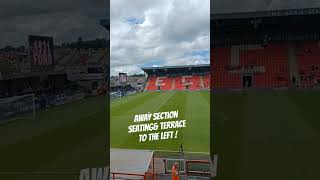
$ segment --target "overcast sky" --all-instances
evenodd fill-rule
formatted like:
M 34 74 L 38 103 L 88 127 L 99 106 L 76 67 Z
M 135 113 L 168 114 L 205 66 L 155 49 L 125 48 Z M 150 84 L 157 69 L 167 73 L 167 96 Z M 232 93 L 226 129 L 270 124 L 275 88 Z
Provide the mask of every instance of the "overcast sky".
M 112 51 L 111 55 L 112 75 L 116 74 L 120 72 L 137 73 L 141 72 L 141 67 L 146 66 L 197 64 L 209 63 L 209 0 L 111 0 L 111 16 L 112 20 L 111 45 Z M 84 39 L 106 38 L 106 30 L 98 24 L 99 20 L 109 16 L 108 0 L 0 0 L 0 48 L 9 45 L 14 46 L 27 45 L 27 35 L 38 35 L 53 36 L 55 44 L 59 44 L 65 42 L 75 41 L 80 35 Z M 320 0 L 211 0 L 211 11 L 217 13 L 225 13 L 299 8 L 320 7 Z
M 141 67 L 172 65 L 209 64 L 210 31 L 209 27 L 210 23 L 210 5 L 209 0 L 116 0 L 111 0 L 111 33 L 110 37 L 111 41 L 111 75 L 116 75 L 120 72 L 124 72 L 129 74 L 142 73 Z
M 38 35 L 53 36 L 56 44 L 63 42 L 68 42 L 76 40 L 80 35 L 85 39 L 93 39 L 106 37 L 106 30 L 98 24 L 100 19 L 107 17 L 108 11 L 107 0 L 0 0 L 0 48 L 9 45 L 14 46 L 27 45 L 27 36 L 31 34 L 34 35 Z
M 320 7 L 320 0 L 211 0 L 211 12 L 214 13 L 225 13 L 238 12 L 259 11 L 273 10 L 288 9 L 307 8 Z

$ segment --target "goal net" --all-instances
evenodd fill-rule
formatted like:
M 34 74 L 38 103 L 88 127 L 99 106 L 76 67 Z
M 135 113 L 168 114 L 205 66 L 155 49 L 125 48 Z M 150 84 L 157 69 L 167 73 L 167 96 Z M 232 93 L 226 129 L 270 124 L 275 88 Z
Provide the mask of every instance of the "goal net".
M 5 122 L 11 121 L 22 115 L 29 115 L 32 117 L 31 118 L 35 119 L 35 98 L 34 94 L 27 94 L 29 95 L 17 96 L 16 96 L 8 98 L 0 99 L 0 124 L 7 123 Z

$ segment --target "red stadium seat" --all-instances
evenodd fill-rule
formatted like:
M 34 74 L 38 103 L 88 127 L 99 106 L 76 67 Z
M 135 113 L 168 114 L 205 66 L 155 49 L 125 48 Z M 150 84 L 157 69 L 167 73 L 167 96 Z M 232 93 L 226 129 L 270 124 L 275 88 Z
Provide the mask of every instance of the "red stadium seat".
M 187 90 L 185 89 L 192 90 L 209 89 L 210 84 L 210 80 L 209 75 L 191 75 L 187 76 L 177 76 L 173 78 L 169 77 L 157 77 L 153 76 L 148 78 L 148 80 L 146 90 L 149 91 L 153 91 L 158 90 L 159 85 L 160 86 L 160 90 Z M 203 80 L 203 82 L 201 82 L 201 77 Z
M 299 71 L 301 86 L 304 87 L 312 87 L 316 84 L 317 84 L 320 79 L 320 58 L 319 60 L 320 54 L 320 48 L 318 43 L 314 42 L 309 42 L 311 43 L 304 43 L 300 45 L 297 49 L 298 58 Z
M 146 90 L 151 91 L 159 90 L 158 89 L 159 86 L 160 88 L 160 90 L 170 90 L 172 89 L 172 85 L 173 79 L 168 77 L 150 77 L 149 76 L 147 85 Z
M 264 47 L 256 45 L 246 45 L 238 47 L 238 54 L 233 55 L 234 57 L 233 61 L 237 61 L 232 65 L 231 63 L 232 59 L 231 47 L 218 47 L 211 50 L 211 61 L 213 68 L 213 88 L 239 88 L 243 87 L 243 77 L 246 72 L 252 79 L 252 87 L 264 88 L 267 87 L 288 87 L 289 85 L 288 51 L 288 44 L 268 44 L 268 46 Z M 253 70 L 258 68 L 262 71 Z

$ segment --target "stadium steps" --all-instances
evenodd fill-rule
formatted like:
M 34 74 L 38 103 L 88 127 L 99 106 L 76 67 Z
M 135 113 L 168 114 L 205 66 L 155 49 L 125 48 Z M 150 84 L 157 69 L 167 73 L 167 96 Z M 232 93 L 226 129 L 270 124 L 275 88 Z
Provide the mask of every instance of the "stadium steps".
M 147 80 L 144 90 L 144 92 L 148 90 L 147 89 L 149 86 L 149 78 L 148 76 Z
M 234 66 L 238 66 L 239 64 L 239 46 L 232 46 L 231 49 L 231 64 L 229 65 Z
M 202 74 L 200 77 L 200 89 L 203 89 L 205 84 L 204 82 L 204 78 Z
M 172 85 L 171 90 L 174 90 L 175 88 L 175 78 L 172 78 Z
M 299 86 L 300 82 L 299 73 L 297 62 L 297 51 L 295 46 L 290 46 L 288 50 L 288 62 L 289 66 L 290 80 L 292 80 L 292 77 L 296 77 L 296 84 L 298 84 Z M 290 84 L 292 83 L 291 81 Z

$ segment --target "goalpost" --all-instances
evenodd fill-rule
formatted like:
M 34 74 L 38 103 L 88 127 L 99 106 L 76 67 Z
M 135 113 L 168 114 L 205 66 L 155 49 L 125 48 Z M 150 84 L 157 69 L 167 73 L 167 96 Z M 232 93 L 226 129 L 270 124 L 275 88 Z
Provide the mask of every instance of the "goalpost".
M 35 120 L 36 118 L 36 110 L 35 95 L 33 94 L 26 94 L 28 95 L 16 96 L 8 98 L 0 99 L 0 124 L 5 123 L 9 121 L 14 121 L 15 117 L 28 114 L 31 114 L 33 119 Z

